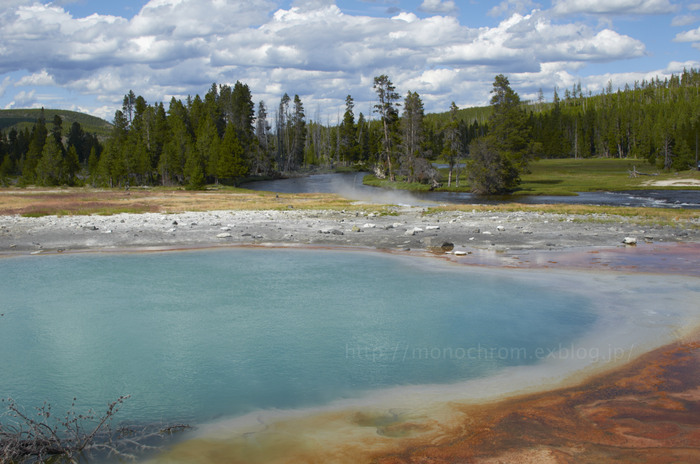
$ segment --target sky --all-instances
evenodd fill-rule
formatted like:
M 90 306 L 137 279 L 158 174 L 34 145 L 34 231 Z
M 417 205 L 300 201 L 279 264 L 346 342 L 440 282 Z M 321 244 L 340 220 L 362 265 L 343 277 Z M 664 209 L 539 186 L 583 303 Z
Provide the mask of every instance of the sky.
M 130 89 L 151 103 L 162 102 L 205 94 L 213 84 L 248 84 L 256 104 L 263 100 L 272 116 L 283 94 L 300 95 L 308 119 L 334 124 L 342 118 L 347 94 L 355 99 L 355 114 L 369 116 L 376 100 L 373 77 L 386 74 L 402 97 L 410 91 L 419 93 L 427 112 L 447 112 L 453 100 L 460 108 L 487 105 L 495 75 L 504 74 L 523 100 L 535 99 L 541 89 L 547 101 L 580 83 L 585 92 L 597 94 L 612 81 L 613 89 L 657 76 L 661 79 L 690 68 L 700 68 L 700 0 L 506 0 L 502 1 L 458 0 L 59 0 L 50 2 L 31 0 L 0 0 L 0 109 L 39 107 L 80 111 L 111 120 Z

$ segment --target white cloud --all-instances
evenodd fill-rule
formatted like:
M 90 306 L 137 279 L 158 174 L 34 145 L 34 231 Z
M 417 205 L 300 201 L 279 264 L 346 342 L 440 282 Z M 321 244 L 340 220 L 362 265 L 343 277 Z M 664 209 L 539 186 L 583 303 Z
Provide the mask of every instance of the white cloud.
M 505 0 L 490 10 L 489 9 L 489 14 L 493 16 L 498 16 L 515 13 L 524 14 L 541 6 L 539 4 L 531 0 Z
M 14 100 L 7 105 L 5 109 L 18 108 L 28 108 L 35 107 L 38 105 L 36 101 L 36 93 L 35 89 L 30 91 L 20 91 L 14 96 Z
M 352 94 L 360 111 L 367 111 L 373 98 L 372 77 L 381 74 L 389 75 L 401 94 L 409 90 L 420 92 L 428 111 L 444 111 L 453 99 L 460 106 L 486 103 L 494 74 L 507 73 L 527 91 L 532 81 L 544 89 L 575 79 L 574 74 L 589 62 L 607 62 L 645 56 L 644 43 L 614 30 L 561 20 L 553 22 L 544 11 L 511 15 L 493 27 L 470 28 L 462 25 L 454 15 L 439 15 L 422 18 L 408 11 L 389 18 L 344 13 L 332 0 L 298 0 L 289 9 L 276 9 L 274 0 L 151 0 L 131 19 L 103 15 L 75 18 L 55 4 L 16 2 L 0 15 L 0 74 L 23 71 L 27 74 L 15 83 L 26 92 L 19 96 L 30 105 L 32 87 L 50 85 L 67 89 L 74 95 L 89 96 L 98 103 L 92 113 L 111 117 L 130 88 L 151 102 L 205 92 L 212 82 L 233 84 L 237 79 L 250 85 L 255 101 L 264 100 L 272 111 L 284 92 L 301 95 L 309 116 L 320 106 L 334 118 L 336 109 L 343 109 L 345 95 Z M 420 8 L 447 14 L 457 2 L 425 0 Z M 537 6 L 530 0 L 511 0 L 501 3 L 511 9 Z M 610 0 L 606 4 L 619 7 L 625 2 Z M 669 3 L 636 1 L 631 3 Z
M 553 10 L 556 14 L 565 15 L 579 14 L 626 15 L 636 15 L 659 14 L 671 13 L 677 10 L 677 7 L 670 3 L 669 0 L 553 0 Z
M 430 14 L 455 14 L 458 12 L 458 8 L 453 0 L 424 0 L 420 6 L 419 5 L 419 10 Z
M 16 82 L 15 86 L 49 86 L 55 84 L 53 77 L 47 73 L 48 72 L 44 69 L 39 72 L 21 78 Z
M 687 26 L 696 22 L 700 20 L 700 16 L 688 14 L 686 15 L 682 15 L 674 17 L 671 23 L 672 26 L 682 27 L 683 26 Z
M 10 85 L 12 81 L 10 77 L 6 76 L 0 84 L 0 98 L 3 97 L 7 89 Z
M 683 32 L 676 35 L 673 41 L 682 42 L 700 42 L 700 26 L 698 28 Z

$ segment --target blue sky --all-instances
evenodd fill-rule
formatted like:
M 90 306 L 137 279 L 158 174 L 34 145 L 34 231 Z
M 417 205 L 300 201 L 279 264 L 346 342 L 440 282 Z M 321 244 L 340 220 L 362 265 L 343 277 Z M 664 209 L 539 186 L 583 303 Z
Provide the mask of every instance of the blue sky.
M 387 73 L 400 93 L 419 92 L 427 111 L 446 111 L 452 101 L 461 107 L 487 104 L 494 75 L 505 73 L 522 99 L 534 98 L 540 88 L 549 100 L 555 88 L 562 92 L 580 82 L 584 90 L 597 93 L 611 80 L 615 88 L 657 76 L 663 78 L 691 67 L 700 69 L 700 0 L 510 0 L 491 2 L 476 0 L 131 0 L 113 1 L 77 0 L 0 0 L 0 108 L 48 107 L 83 111 L 111 120 L 125 93 L 131 90 L 151 103 L 205 93 L 213 82 L 232 85 L 238 80 L 249 85 L 256 103 L 262 99 L 273 113 L 284 93 L 301 95 L 308 118 L 334 123 L 344 108 L 345 95 L 353 95 L 357 112 L 369 113 L 373 100 L 372 77 Z

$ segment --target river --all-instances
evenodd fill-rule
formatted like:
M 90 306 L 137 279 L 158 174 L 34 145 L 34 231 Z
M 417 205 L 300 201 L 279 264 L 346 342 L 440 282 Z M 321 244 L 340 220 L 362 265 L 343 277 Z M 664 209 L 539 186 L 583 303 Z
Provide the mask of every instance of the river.
M 466 192 L 411 192 L 400 190 L 391 190 L 365 185 L 361 182 L 366 173 L 330 173 L 267 181 L 252 182 L 244 185 L 248 189 L 284 193 L 335 193 L 353 200 L 382 204 L 394 204 L 416 206 L 429 206 L 439 204 L 502 204 L 515 202 L 529 204 L 572 204 L 672 208 L 700 209 L 700 190 L 641 190 L 617 192 L 581 192 L 576 196 L 549 196 L 485 197 Z

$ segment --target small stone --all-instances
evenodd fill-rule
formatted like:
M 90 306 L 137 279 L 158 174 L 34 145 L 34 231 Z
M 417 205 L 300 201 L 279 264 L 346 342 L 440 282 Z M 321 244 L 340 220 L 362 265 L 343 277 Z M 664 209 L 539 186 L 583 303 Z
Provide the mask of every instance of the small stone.
M 465 251 L 454 251 L 454 255 L 457 256 L 466 256 L 467 254 L 467 252 Z
M 229 233 L 221 233 L 216 235 L 217 238 L 229 238 L 233 236 Z
M 440 228 L 440 226 L 428 226 L 427 225 L 426 230 L 439 230 Z
M 497 229 L 500 233 L 501 232 L 505 231 L 505 227 L 501 225 L 499 225 L 498 227 L 497 225 Z
M 624 244 L 629 245 L 635 245 L 637 244 L 637 240 L 636 237 L 625 237 L 623 241 Z
M 447 251 L 452 251 L 454 248 L 454 244 L 446 241 L 445 243 L 444 241 L 441 247 L 442 251 L 449 252 Z

